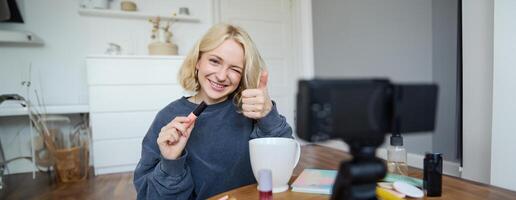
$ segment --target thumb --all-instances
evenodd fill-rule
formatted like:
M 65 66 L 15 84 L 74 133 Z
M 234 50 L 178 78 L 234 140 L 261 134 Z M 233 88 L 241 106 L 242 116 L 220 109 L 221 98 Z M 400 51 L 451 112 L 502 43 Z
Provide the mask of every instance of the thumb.
M 260 78 L 258 86 L 258 89 L 263 89 L 267 88 L 268 78 L 268 71 L 264 69 L 261 72 Z

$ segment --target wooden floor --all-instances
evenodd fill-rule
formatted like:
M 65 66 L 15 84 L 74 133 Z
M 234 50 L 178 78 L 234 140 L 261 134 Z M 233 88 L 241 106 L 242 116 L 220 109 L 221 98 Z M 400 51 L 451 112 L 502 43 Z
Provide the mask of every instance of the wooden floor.
M 131 171 L 130 173 L 124 173 L 95 176 L 90 176 L 90 178 L 82 182 L 70 183 L 56 183 L 56 181 L 51 179 L 50 176 L 44 173 L 38 173 L 36 179 L 32 179 L 32 173 L 8 175 L 4 177 L 4 187 L 0 191 L 0 199 L 52 199 L 66 200 L 81 199 L 136 199 L 136 192 L 133 185 L 133 175 Z

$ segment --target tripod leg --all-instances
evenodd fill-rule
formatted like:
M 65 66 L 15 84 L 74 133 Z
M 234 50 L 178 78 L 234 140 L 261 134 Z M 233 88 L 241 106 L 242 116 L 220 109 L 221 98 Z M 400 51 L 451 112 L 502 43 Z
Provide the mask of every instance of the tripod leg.
M 7 163 L 5 161 L 5 155 L 3 149 L 3 147 L 0 139 L 0 189 L 4 188 L 3 187 L 3 181 L 4 171 L 6 167 Z
M 350 172 L 350 166 L 351 162 L 349 161 L 342 161 L 339 169 L 338 174 L 335 180 L 334 185 L 332 189 L 332 193 L 331 200 L 344 200 L 351 199 L 351 182 L 352 178 Z
M 376 200 L 376 182 L 384 177 L 386 173 L 386 166 L 380 159 L 373 157 L 366 160 L 354 160 L 341 162 L 338 174 L 334 184 L 331 200 L 346 200 L 350 199 L 357 200 Z

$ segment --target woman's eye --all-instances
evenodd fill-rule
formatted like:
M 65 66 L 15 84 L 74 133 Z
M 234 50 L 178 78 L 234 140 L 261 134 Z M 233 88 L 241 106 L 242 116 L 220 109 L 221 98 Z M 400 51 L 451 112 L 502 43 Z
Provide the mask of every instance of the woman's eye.
M 209 59 L 209 62 L 213 64 L 219 64 L 219 61 L 215 59 Z
M 240 74 L 241 73 L 240 69 L 236 68 L 232 68 L 233 71 L 239 73 Z

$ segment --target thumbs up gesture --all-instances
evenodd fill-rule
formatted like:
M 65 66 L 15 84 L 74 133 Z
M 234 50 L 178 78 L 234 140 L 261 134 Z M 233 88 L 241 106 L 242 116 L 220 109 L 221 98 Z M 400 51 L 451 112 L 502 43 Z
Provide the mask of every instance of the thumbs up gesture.
M 272 102 L 268 94 L 267 88 L 268 76 L 268 72 L 264 69 L 261 73 L 258 88 L 254 89 L 247 89 L 242 92 L 242 105 L 243 115 L 249 118 L 255 119 L 259 119 L 264 117 L 271 111 L 272 107 Z

